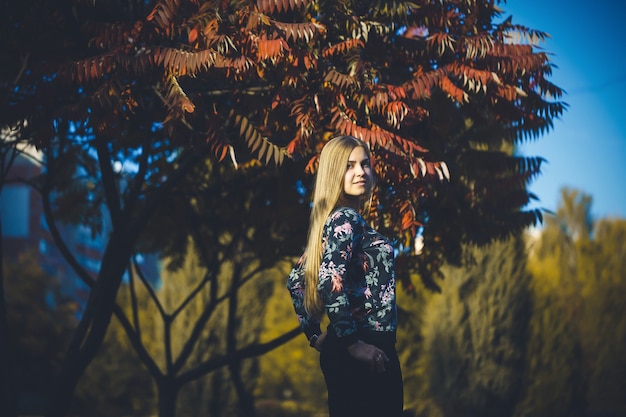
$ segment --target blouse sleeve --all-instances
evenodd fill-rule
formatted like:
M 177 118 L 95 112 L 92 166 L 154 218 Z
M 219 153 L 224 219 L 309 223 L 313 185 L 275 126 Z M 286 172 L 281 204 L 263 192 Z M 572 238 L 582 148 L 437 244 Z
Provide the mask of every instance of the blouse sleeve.
M 358 341 L 356 324 L 352 316 L 348 298 L 343 284 L 347 277 L 348 267 L 353 254 L 354 243 L 362 233 L 359 220 L 360 216 L 355 210 L 345 208 L 333 213 L 324 227 L 322 240 L 323 248 L 322 260 L 319 271 L 319 279 L 318 290 L 325 307 L 330 323 L 341 344 L 346 347 Z
M 304 305 L 304 296 L 305 292 L 304 277 L 304 265 L 302 257 L 290 272 L 287 282 L 287 288 L 290 294 L 293 305 L 300 325 L 307 338 L 310 339 L 313 334 L 321 334 L 320 321 L 310 316 L 306 311 Z

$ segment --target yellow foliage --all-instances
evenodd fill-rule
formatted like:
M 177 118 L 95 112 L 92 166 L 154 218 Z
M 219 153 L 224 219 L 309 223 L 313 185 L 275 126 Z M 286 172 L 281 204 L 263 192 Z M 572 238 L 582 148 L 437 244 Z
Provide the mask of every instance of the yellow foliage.
M 598 222 L 593 230 L 586 228 L 581 219 L 587 219 L 573 203 L 560 210 L 556 220 L 549 221 L 541 237 L 541 250 L 529 258 L 528 269 L 531 273 L 534 307 L 531 319 L 527 355 L 527 385 L 524 403 L 519 408 L 520 414 L 555 416 L 570 414 L 573 410 L 622 415 L 626 412 L 626 308 L 623 301 L 626 297 L 626 251 L 623 243 L 626 239 L 626 221 L 605 219 Z
M 305 335 L 300 335 L 293 340 L 261 357 L 259 363 L 260 375 L 255 394 L 257 401 L 262 401 L 267 398 L 280 401 L 283 406 L 288 406 L 290 401 L 296 401 L 301 410 L 326 410 L 326 388 L 319 365 L 319 352 L 309 347 Z M 264 321 L 261 341 L 268 341 L 298 326 L 298 322 L 286 286 L 286 280 L 292 265 L 286 262 L 279 271 L 272 283 L 272 294 L 267 300 L 267 307 Z

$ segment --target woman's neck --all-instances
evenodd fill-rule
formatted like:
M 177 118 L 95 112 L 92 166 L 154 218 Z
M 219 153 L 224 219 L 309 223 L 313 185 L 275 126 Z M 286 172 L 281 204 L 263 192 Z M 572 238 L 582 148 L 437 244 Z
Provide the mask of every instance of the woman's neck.
M 337 204 L 337 207 L 343 206 L 352 208 L 359 212 L 361 211 L 362 204 L 361 197 L 347 196 L 343 195 L 339 200 Z

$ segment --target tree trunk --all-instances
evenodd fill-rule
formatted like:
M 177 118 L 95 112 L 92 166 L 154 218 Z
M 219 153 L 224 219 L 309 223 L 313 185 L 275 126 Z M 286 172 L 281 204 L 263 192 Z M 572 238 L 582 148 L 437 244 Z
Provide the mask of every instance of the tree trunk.
M 175 377 L 165 376 L 163 378 L 157 379 L 158 397 L 158 417 L 175 417 L 176 413 L 176 404 L 179 388 L 175 381 Z
M 15 371 L 13 358 L 8 329 L 6 301 L 4 287 L 4 260 L 2 242 L 2 230 L 0 221 L 0 368 L 2 371 L 0 373 L 0 410 L 2 410 L 3 416 L 10 417 L 17 417 L 17 393 L 15 387 Z
M 231 379 L 234 383 L 238 398 L 241 415 L 249 417 L 256 417 L 256 411 L 254 401 L 254 397 L 246 387 L 241 375 L 241 361 L 237 361 L 229 367 L 231 374 Z
M 103 340 L 110 322 L 117 293 L 130 258 L 133 244 L 129 242 L 130 238 L 120 233 L 114 233 L 110 240 L 103 258 L 102 266 L 95 284 L 90 293 L 86 308 L 76 331 L 70 343 L 59 379 L 56 385 L 54 395 L 45 416 L 50 417 L 64 417 L 68 413 L 77 383 L 89 364 L 95 356 Z
M 233 271 L 232 284 L 228 308 L 227 341 L 227 350 L 230 355 L 237 351 L 237 334 L 240 322 L 237 316 L 238 312 L 238 300 L 241 276 L 243 272 L 243 263 L 241 257 L 243 250 L 243 241 L 238 242 L 237 255 L 235 257 L 235 266 Z M 255 417 L 256 413 L 254 405 L 254 400 L 252 396 L 248 391 L 241 376 L 241 360 L 236 360 L 230 364 L 229 368 L 231 375 L 231 380 L 233 381 L 239 400 L 239 404 L 242 414 L 249 417 Z

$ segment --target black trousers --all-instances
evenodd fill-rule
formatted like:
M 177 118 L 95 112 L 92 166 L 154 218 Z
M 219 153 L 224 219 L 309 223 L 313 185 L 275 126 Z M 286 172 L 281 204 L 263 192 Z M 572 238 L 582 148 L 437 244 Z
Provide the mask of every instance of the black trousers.
M 373 343 L 385 352 L 391 362 L 385 364 L 386 371 L 382 374 L 370 369 L 370 364 L 355 359 L 342 347 L 337 344 L 330 333 L 323 346 L 320 356 L 320 363 L 328 391 L 329 417 L 401 417 L 403 409 L 403 389 L 402 376 L 398 357 L 395 347 L 395 343 Z

